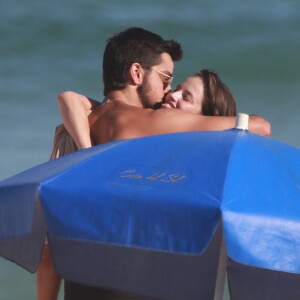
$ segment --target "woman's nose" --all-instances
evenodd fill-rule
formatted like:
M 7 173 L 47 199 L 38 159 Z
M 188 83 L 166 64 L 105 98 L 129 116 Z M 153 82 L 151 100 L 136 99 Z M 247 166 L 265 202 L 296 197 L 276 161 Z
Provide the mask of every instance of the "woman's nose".
M 169 96 L 168 94 L 170 101 L 175 102 L 177 103 L 178 101 L 181 97 L 182 92 L 180 91 L 177 91 L 169 93 Z
M 171 92 L 168 94 L 167 95 L 165 99 L 165 102 L 169 104 L 171 107 L 175 108 L 177 107 L 177 103 L 181 96 L 181 92 L 179 91 L 174 91 L 176 92 Z

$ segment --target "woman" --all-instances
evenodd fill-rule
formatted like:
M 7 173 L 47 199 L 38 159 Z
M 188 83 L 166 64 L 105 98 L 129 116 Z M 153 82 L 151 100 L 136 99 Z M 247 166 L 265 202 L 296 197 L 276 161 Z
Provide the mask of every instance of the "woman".
M 185 110 L 194 113 L 209 116 L 236 116 L 236 106 L 234 97 L 228 87 L 223 83 L 218 75 L 212 70 L 204 69 L 189 77 L 172 92 L 167 95 L 164 102 L 161 105 L 162 108 L 175 108 Z M 58 96 L 58 100 L 64 125 L 76 144 L 77 149 L 81 149 L 91 147 L 90 130 L 87 116 L 89 111 L 100 105 L 104 105 L 106 102 L 101 103 L 97 101 L 76 93 L 70 92 L 64 92 Z

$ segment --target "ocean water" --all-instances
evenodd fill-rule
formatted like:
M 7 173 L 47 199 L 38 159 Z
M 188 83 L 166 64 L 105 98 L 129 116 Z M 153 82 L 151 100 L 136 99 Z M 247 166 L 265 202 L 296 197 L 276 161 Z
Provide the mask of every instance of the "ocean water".
M 51 150 L 54 128 L 60 121 L 56 98 L 58 93 L 64 90 L 74 90 L 97 99 L 102 100 L 101 61 L 106 39 L 116 32 L 130 26 L 140 26 L 158 33 L 167 38 L 174 38 L 182 44 L 184 51 L 184 59 L 175 66 L 175 85 L 200 68 L 210 68 L 216 70 L 235 94 L 240 112 L 260 114 L 266 117 L 272 124 L 272 138 L 300 148 L 299 123 L 300 101 L 300 2 L 296 0 L 251 0 L 246 1 L 228 0 L 223 1 L 211 0 L 174 1 L 167 0 L 133 1 L 59 0 L 48 1 L 42 0 L 5 0 L 0 3 L 0 180 L 33 166 L 48 160 Z M 0 258 L 0 299 L 35 299 L 35 276 Z

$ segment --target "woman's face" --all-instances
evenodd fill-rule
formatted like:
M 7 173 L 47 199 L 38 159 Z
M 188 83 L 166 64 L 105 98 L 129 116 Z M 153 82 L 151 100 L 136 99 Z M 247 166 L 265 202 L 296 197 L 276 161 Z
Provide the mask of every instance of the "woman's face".
M 200 114 L 202 113 L 202 104 L 204 97 L 204 87 L 203 80 L 198 76 L 193 76 L 187 78 L 182 84 L 177 86 L 177 87 L 174 91 L 169 93 L 166 97 L 165 102 L 161 107 L 170 108 L 176 108 L 191 112 L 191 113 Z

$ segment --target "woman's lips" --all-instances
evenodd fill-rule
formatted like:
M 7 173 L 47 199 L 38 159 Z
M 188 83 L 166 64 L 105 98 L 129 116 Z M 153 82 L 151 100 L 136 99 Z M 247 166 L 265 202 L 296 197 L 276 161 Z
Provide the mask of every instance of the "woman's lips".
M 170 102 L 166 102 L 162 104 L 161 107 L 166 108 L 176 108 L 175 105 L 175 103 Z

